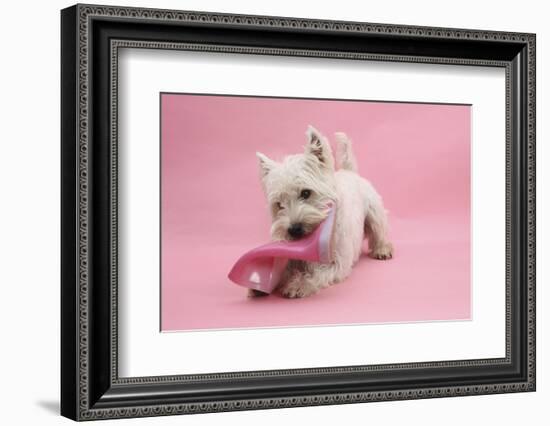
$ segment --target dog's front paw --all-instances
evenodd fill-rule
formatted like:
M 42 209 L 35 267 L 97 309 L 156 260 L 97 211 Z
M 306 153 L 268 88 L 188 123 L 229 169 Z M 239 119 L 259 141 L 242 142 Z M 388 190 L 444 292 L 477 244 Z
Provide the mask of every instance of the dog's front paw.
M 383 260 L 391 259 L 393 255 L 393 247 L 391 243 L 387 242 L 386 243 L 380 244 L 375 247 L 372 251 L 370 256 L 376 259 Z
M 284 297 L 289 298 L 304 298 L 317 293 L 319 289 L 311 284 L 310 282 L 303 280 L 293 280 L 287 284 L 281 289 L 281 293 Z

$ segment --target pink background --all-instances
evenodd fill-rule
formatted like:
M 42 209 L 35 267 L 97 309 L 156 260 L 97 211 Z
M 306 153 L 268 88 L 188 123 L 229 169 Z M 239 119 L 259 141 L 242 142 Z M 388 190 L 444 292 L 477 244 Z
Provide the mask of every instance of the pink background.
M 455 105 L 307 100 L 163 94 L 161 100 L 162 139 L 161 326 L 162 331 L 177 330 L 443 320 L 470 319 L 470 106 Z M 246 251 L 269 240 L 270 218 L 259 180 L 255 152 L 259 150 L 275 160 L 303 150 L 307 124 L 312 124 L 331 139 L 334 132 L 344 130 L 353 141 L 361 174 L 372 182 L 382 196 L 390 213 L 390 235 L 395 247 L 394 259 L 380 262 L 363 255 L 346 281 L 305 299 L 286 299 L 276 295 L 252 299 L 246 297 L 246 290 L 230 282 L 226 277 L 234 262 Z

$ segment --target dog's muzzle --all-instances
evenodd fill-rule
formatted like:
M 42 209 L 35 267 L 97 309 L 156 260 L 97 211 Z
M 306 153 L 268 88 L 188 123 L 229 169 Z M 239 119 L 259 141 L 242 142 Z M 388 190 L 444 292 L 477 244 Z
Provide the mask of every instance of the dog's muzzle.
M 305 231 L 303 225 L 300 223 L 294 223 L 289 227 L 287 232 L 292 238 L 296 239 L 300 238 L 305 235 Z

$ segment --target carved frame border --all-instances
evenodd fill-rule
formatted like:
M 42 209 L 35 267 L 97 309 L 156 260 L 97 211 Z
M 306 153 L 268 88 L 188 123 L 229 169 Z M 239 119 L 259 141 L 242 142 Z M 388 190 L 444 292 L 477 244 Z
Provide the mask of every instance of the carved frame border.
M 76 308 L 78 348 L 76 370 L 77 409 L 75 418 L 81 420 L 253 409 L 423 398 L 523 391 L 535 390 L 535 38 L 534 34 L 378 24 L 195 12 L 84 5 L 78 5 L 77 86 L 78 90 L 76 175 L 78 180 L 77 209 L 77 304 Z M 526 44 L 527 50 L 527 136 L 527 157 L 528 179 L 526 183 L 527 223 L 529 242 L 527 249 L 528 294 L 527 381 L 475 386 L 457 386 L 372 392 L 337 393 L 296 397 L 280 397 L 193 403 L 164 404 L 138 407 L 94 408 L 90 401 L 88 384 L 90 371 L 88 363 L 90 347 L 89 324 L 89 203 L 89 87 L 90 21 L 96 17 L 138 19 L 142 21 L 165 21 L 218 24 L 274 28 L 299 28 L 305 30 L 351 32 L 383 34 L 404 34 L 418 37 L 452 39 L 509 41 Z M 512 160 L 510 149 L 510 95 L 511 91 L 510 66 L 507 62 L 466 59 L 369 54 L 305 50 L 154 42 L 138 40 L 111 40 L 111 159 L 113 165 L 111 169 L 111 284 L 113 290 L 111 300 L 111 337 L 112 341 L 111 380 L 113 384 L 142 384 L 286 375 L 300 376 L 312 373 L 327 374 L 349 370 L 360 371 L 447 366 L 495 364 L 510 362 L 510 261 L 510 164 Z M 309 56 L 333 58 L 494 66 L 506 68 L 506 109 L 507 113 L 506 194 L 507 203 L 506 232 L 507 236 L 506 259 L 506 358 L 444 362 L 352 367 L 331 367 L 319 369 L 283 370 L 208 375 L 119 378 L 117 371 L 117 239 L 117 132 L 116 125 L 118 52 L 119 48 L 144 48 L 213 51 L 230 53 Z

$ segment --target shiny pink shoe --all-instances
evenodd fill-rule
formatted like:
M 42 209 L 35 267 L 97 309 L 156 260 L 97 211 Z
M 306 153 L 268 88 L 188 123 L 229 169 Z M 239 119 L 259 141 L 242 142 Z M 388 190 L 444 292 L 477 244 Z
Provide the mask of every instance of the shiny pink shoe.
M 329 263 L 331 259 L 331 241 L 335 218 L 335 206 L 329 206 L 329 212 L 327 218 L 309 235 L 299 240 L 293 241 L 277 241 L 263 245 L 248 252 L 239 259 L 228 274 L 229 279 L 239 285 L 265 293 L 271 293 L 279 283 L 287 264 L 290 259 L 324 263 Z

